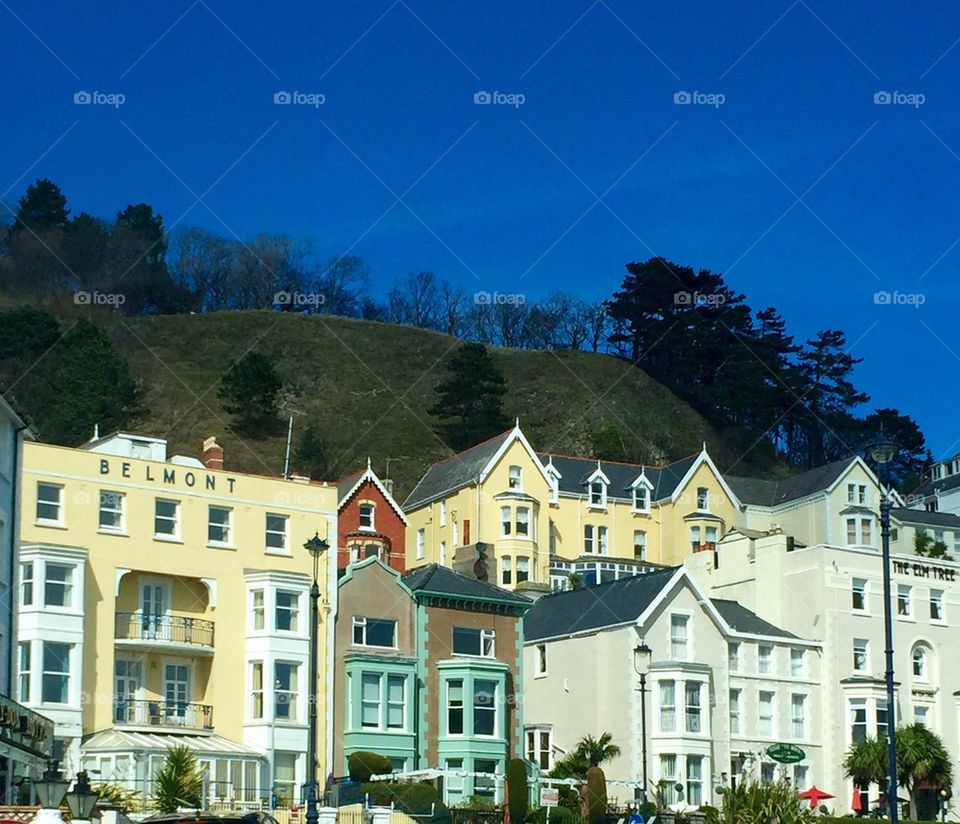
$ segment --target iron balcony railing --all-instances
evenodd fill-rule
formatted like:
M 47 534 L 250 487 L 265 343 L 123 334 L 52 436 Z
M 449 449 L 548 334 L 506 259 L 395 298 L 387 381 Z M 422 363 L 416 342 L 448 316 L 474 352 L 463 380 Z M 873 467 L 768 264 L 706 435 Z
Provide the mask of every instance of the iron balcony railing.
M 150 641 L 185 644 L 212 648 L 214 643 L 214 624 L 210 621 L 184 616 L 162 615 L 162 616 L 137 613 L 116 613 L 115 640 Z
M 161 700 L 116 698 L 114 702 L 114 724 L 127 725 L 154 726 L 168 728 L 188 728 L 209 730 L 213 728 L 213 708 L 209 705 L 187 702 Z

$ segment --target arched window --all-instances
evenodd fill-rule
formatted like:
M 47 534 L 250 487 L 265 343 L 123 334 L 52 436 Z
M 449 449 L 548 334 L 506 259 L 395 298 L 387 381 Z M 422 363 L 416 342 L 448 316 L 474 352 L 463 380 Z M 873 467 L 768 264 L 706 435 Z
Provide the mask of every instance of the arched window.
M 927 652 L 925 648 L 921 646 L 916 646 L 912 653 L 912 668 L 913 676 L 916 680 L 923 681 L 928 681 L 928 667 Z

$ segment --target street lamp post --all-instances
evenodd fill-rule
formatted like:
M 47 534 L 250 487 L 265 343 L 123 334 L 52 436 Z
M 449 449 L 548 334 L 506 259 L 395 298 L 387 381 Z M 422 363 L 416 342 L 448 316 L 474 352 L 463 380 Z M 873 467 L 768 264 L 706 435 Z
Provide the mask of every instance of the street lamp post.
M 646 678 L 647 668 L 652 652 L 651 648 L 644 641 L 634 648 L 634 667 L 640 678 L 641 712 L 641 746 L 642 768 L 642 782 L 641 795 L 643 803 L 646 804 L 648 783 L 647 764 L 646 702 Z M 641 661 L 647 662 L 647 666 L 641 667 Z
M 74 788 L 66 794 L 66 801 L 71 813 L 71 822 L 89 821 L 100 795 L 91 789 L 87 772 L 82 771 L 77 774 Z
M 34 786 L 41 808 L 34 820 L 38 824 L 55 824 L 63 821 L 59 808 L 69 787 L 70 783 L 59 770 L 57 759 L 50 759 L 47 763 L 47 767 L 40 779 L 34 782 Z
M 318 578 L 320 557 L 329 549 L 329 543 L 317 534 L 303 545 L 309 551 L 313 559 L 313 577 L 310 591 L 311 607 L 310 642 L 309 725 L 307 790 L 307 801 L 306 820 L 307 824 L 316 824 L 319 820 L 317 785 L 317 712 L 318 642 L 319 606 L 320 592 Z
M 885 678 L 887 702 L 888 752 L 888 784 L 887 801 L 891 824 L 898 824 L 899 814 L 897 795 L 898 787 L 896 745 L 896 724 L 891 594 L 892 587 L 890 549 L 890 519 L 891 503 L 889 493 L 884 487 L 886 465 L 891 461 L 895 454 L 897 446 L 893 440 L 885 436 L 882 429 L 877 439 L 869 445 L 870 454 L 877 463 L 881 495 L 880 510 L 883 576 L 885 651 Z

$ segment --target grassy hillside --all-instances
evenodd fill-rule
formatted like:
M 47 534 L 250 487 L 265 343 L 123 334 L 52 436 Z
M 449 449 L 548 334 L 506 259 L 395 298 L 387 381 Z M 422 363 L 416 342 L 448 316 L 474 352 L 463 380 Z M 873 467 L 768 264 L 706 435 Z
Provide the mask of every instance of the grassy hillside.
M 338 317 L 296 316 L 263 311 L 131 318 L 102 318 L 144 390 L 144 415 L 134 428 L 143 433 L 168 438 L 175 453 L 199 455 L 201 439 L 214 433 L 226 449 L 226 467 L 244 471 L 278 473 L 282 472 L 286 426 L 258 440 L 243 439 L 228 430 L 230 420 L 217 399 L 219 377 L 242 355 L 253 348 L 273 357 L 285 382 L 285 400 L 307 414 L 295 419 L 294 441 L 308 421 L 319 421 L 336 455 L 339 475 L 363 466 L 368 455 L 382 477 L 386 472 L 386 458 L 401 501 L 428 464 L 451 453 L 436 435 L 428 410 L 435 401 L 434 387 L 444 374 L 442 359 L 459 343 L 453 338 L 423 330 Z M 698 451 L 704 439 L 722 467 L 734 459 L 733 451 L 703 418 L 640 370 L 606 355 L 494 349 L 492 354 L 508 380 L 507 414 L 518 417 L 535 449 L 590 455 L 590 433 L 605 425 L 617 425 L 633 439 L 632 447 L 648 462 L 664 462 Z

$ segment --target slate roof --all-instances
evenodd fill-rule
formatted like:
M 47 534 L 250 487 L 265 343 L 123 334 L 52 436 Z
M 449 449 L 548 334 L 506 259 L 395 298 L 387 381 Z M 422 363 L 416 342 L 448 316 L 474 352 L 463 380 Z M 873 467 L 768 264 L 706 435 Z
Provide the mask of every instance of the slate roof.
M 524 618 L 524 635 L 527 642 L 630 623 L 636 620 L 657 598 L 675 575 L 677 568 L 668 568 L 656 572 L 624 578 L 594 586 L 551 594 L 538 599 Z M 735 601 L 710 599 L 723 619 L 735 630 L 742 633 L 786 638 L 798 637 L 769 623 Z
M 338 501 L 342 500 L 350 491 L 359 479 L 366 471 L 366 469 L 362 469 L 341 478 L 335 481 L 335 485 L 337 489 Z
M 402 505 L 403 511 L 409 511 L 442 496 L 449 494 L 475 481 L 481 472 L 503 444 L 512 434 L 513 428 L 429 467 Z
M 807 496 L 830 487 L 850 465 L 854 458 L 850 457 L 819 466 L 807 471 L 779 480 L 766 480 L 746 477 L 726 476 L 726 480 L 742 503 L 771 507 Z
M 711 601 L 726 622 L 736 631 L 749 634 L 790 638 L 798 638 L 798 636 L 777 627 L 761 618 L 738 602 L 724 599 L 711 599 Z
M 891 508 L 891 517 L 901 522 L 922 526 L 941 526 L 960 530 L 960 516 L 951 513 L 939 512 L 931 512 L 922 510 L 903 508 Z
M 916 488 L 912 494 L 915 496 L 921 496 L 925 497 L 940 493 L 946 492 L 960 487 L 960 474 L 954 474 L 938 480 L 927 479 Z
M 653 573 L 629 577 L 588 587 L 546 595 L 537 600 L 524 619 L 524 636 L 527 641 L 531 641 L 627 623 L 635 620 L 659 595 L 676 573 L 675 567 Z
M 698 458 L 697 453 L 662 467 L 606 461 L 599 461 L 600 468 L 611 482 L 606 494 L 612 499 L 632 500 L 631 486 L 643 471 L 653 486 L 650 500 L 657 501 L 669 498 Z M 559 492 L 571 494 L 584 494 L 586 490 L 586 479 L 596 471 L 598 463 L 596 459 L 582 458 L 544 453 L 538 456 L 545 466 L 551 461 L 562 476 L 559 482 Z
M 532 604 L 531 600 L 493 585 L 458 573 L 448 568 L 435 564 L 429 564 L 402 575 L 402 582 L 414 593 L 420 592 L 427 594 L 447 595 L 468 600 L 474 599 L 480 602 L 494 602 L 528 608 Z

